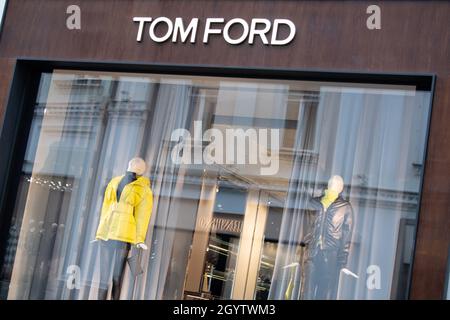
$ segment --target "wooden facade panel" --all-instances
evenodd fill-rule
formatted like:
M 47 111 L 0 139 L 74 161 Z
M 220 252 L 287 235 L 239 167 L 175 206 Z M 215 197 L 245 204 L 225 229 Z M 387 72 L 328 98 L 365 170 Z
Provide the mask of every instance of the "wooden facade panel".
M 15 63 L 15 59 L 0 58 L 0 115 L 0 130 L 2 127 L 3 119 L 5 111 L 10 85 L 12 79 L 14 68 Z
M 450 71 L 448 56 L 450 31 L 446 27 L 450 3 L 427 1 L 420 2 L 392 1 L 379 3 L 382 9 L 382 30 L 372 32 L 366 28 L 366 7 L 373 2 L 359 1 L 264 1 L 259 0 L 238 2 L 234 0 L 212 1 L 173 0 L 159 1 L 137 0 L 78 0 L 82 13 L 82 30 L 71 31 L 66 28 L 66 7 L 73 2 L 66 0 L 55 1 L 39 0 L 10 0 L 0 47 L 0 56 L 28 56 L 67 59 L 142 61 L 146 62 L 246 66 L 265 66 L 299 68 L 315 68 L 331 70 L 359 70 L 387 72 L 427 72 L 434 71 L 448 75 Z M 212 36 L 209 45 L 201 44 L 201 35 L 206 17 L 220 17 L 227 19 L 239 17 L 249 20 L 254 17 L 277 18 L 288 18 L 296 22 L 297 34 L 292 43 L 284 47 L 266 47 L 258 41 L 253 45 L 230 46 L 219 36 Z M 202 22 L 196 44 L 167 42 L 159 45 L 150 42 L 146 37 L 142 43 L 136 43 L 137 24 L 132 22 L 132 16 L 166 16 L 170 18 L 181 16 L 186 19 L 198 16 Z
M 423 187 L 422 200 L 419 219 L 413 275 L 413 280 L 411 284 L 411 298 L 420 299 L 442 299 L 444 288 L 447 256 L 450 242 L 450 152 L 450 130 L 446 129 L 450 118 L 450 77 L 446 77 L 438 77 L 433 107 L 428 145 L 428 150 Z

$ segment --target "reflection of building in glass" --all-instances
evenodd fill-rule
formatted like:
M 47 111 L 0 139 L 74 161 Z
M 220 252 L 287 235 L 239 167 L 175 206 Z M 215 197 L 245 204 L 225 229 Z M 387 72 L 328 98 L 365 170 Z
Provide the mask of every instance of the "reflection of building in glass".
M 125 170 L 127 161 L 136 154 L 144 157 L 151 167 L 148 173 L 155 193 L 156 209 L 147 241 L 152 249 L 144 257 L 146 274 L 137 279 L 126 276 L 128 291 L 123 298 L 219 298 L 296 299 L 301 296 L 302 253 L 299 243 L 314 214 L 305 210 L 307 197 L 321 193 L 332 173 L 341 175 L 345 182 L 344 197 L 351 201 L 356 219 L 348 268 L 360 277 L 358 281 L 344 279 L 340 285 L 341 298 L 353 299 L 402 298 L 405 293 L 411 258 L 417 210 L 429 95 L 411 94 L 411 88 L 372 89 L 361 85 L 350 88 L 313 83 L 201 78 L 54 73 L 43 75 L 29 139 L 13 227 L 20 231 L 16 254 L 16 259 L 3 268 L 12 276 L 8 298 L 43 298 L 86 299 L 95 296 L 97 259 L 97 249 L 90 243 L 97 224 L 102 195 L 107 181 Z M 202 121 L 206 128 L 275 128 L 281 130 L 279 173 L 273 176 L 260 176 L 259 165 L 173 165 L 169 159 L 173 144 L 169 136 L 175 128 L 192 128 L 193 121 Z M 81 266 L 83 288 L 75 292 L 65 287 L 67 267 L 73 264 Z M 371 292 L 365 286 L 366 268 L 375 263 L 382 271 L 382 288 Z M 32 273 L 17 265 L 18 261 L 34 266 Z

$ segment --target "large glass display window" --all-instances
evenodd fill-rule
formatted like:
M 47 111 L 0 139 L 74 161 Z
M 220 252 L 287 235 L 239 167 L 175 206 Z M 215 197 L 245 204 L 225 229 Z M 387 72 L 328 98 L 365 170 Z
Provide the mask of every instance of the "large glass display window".
M 3 264 L 0 268 L 0 294 L 3 299 L 315 299 L 407 299 L 410 272 L 412 264 L 430 110 L 431 92 L 409 85 L 290 80 L 157 74 L 55 70 L 48 73 L 42 73 L 8 236 Z

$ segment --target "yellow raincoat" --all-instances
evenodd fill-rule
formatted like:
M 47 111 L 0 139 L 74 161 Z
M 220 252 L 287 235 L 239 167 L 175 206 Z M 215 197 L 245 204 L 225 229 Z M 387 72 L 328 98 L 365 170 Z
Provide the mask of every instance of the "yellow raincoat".
M 102 207 L 100 220 L 96 235 L 96 239 L 107 240 L 111 239 L 134 244 L 140 243 L 144 243 L 152 211 L 153 197 L 149 179 L 145 177 L 139 177 L 134 181 L 126 185 L 121 194 L 118 202 L 116 198 L 116 192 L 123 175 L 112 179 L 107 186 Z

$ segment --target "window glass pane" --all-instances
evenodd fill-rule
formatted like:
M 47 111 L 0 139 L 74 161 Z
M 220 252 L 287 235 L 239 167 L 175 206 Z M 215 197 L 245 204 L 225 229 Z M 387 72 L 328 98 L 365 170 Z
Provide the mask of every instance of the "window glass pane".
M 0 27 L 1 27 L 3 20 L 2 22 L 3 18 L 4 10 L 6 4 L 6 0 L 0 0 Z
M 413 252 L 430 103 L 430 92 L 417 90 L 414 86 L 248 79 L 155 74 L 134 74 L 60 70 L 42 75 L 8 239 L 6 256 L 0 274 L 0 297 L 11 299 L 401 299 L 407 297 Z

